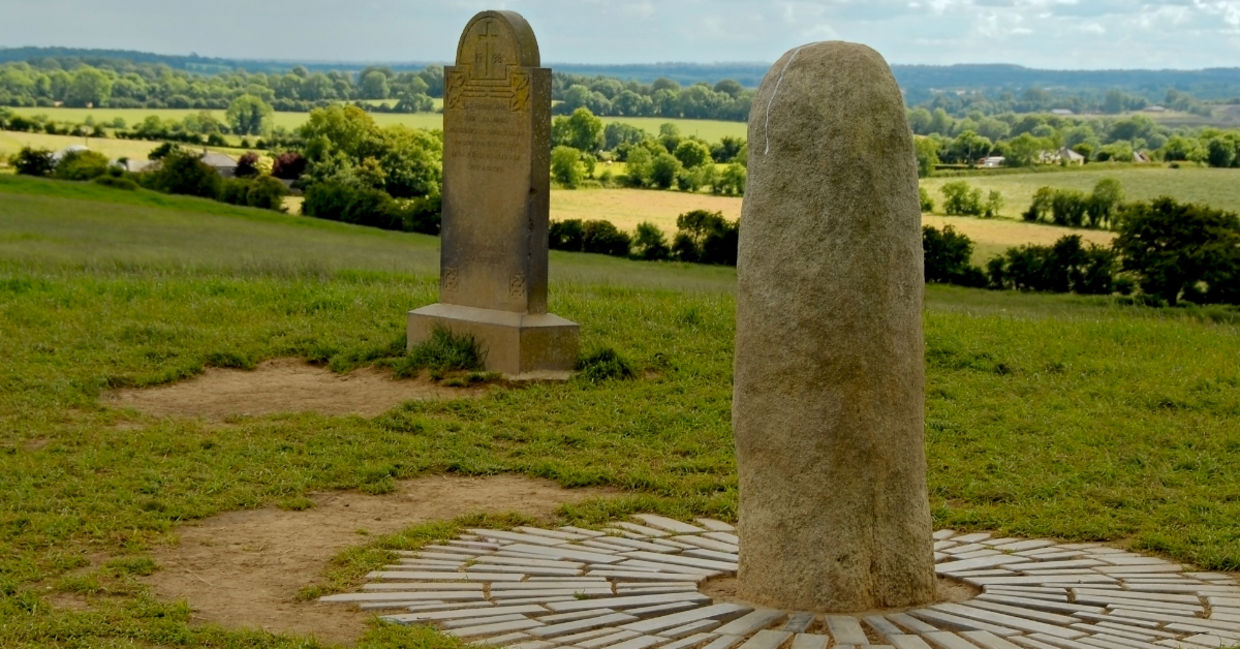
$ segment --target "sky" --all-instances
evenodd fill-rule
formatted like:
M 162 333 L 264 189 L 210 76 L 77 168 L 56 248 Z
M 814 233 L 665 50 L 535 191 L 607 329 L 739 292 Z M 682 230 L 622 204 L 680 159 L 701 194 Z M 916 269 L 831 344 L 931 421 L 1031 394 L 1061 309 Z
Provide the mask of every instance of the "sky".
M 817 2 L 764 0 L 213 0 L 204 3 L 177 0 L 0 0 L 0 47 L 53 46 L 122 49 L 231 58 L 366 62 L 443 62 L 452 59 L 461 30 L 477 11 L 502 8 L 522 13 L 535 31 L 544 65 L 556 63 L 752 62 L 771 63 L 789 49 L 817 40 L 844 40 L 868 44 L 894 64 L 1007 63 L 1049 69 L 1098 69 L 1240 67 L 1240 0 L 1173 0 L 1155 3 L 1138 0 L 821 0 Z

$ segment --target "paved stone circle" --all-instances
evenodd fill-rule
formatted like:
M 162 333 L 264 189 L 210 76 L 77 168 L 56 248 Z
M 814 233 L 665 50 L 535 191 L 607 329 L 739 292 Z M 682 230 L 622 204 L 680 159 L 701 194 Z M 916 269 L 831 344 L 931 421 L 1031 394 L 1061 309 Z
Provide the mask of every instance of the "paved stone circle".
M 400 554 L 399 562 L 369 574 L 362 592 L 324 596 L 320 601 L 357 604 L 364 610 L 394 610 L 381 619 L 399 624 L 429 624 L 476 645 L 530 649 L 817 649 L 834 648 L 951 649 L 1120 649 L 1209 648 L 1240 645 L 1240 583 L 1227 574 L 1190 571 L 1182 565 L 1093 543 L 1060 543 L 940 530 L 934 534 L 936 573 L 975 586 L 981 593 L 969 601 L 848 615 L 764 609 L 731 602 L 715 602 L 699 588 L 707 578 L 735 575 L 738 557 L 736 530 L 724 522 L 701 518 L 692 524 L 645 513 L 600 531 L 570 527 L 503 530 L 473 529 L 453 540 Z

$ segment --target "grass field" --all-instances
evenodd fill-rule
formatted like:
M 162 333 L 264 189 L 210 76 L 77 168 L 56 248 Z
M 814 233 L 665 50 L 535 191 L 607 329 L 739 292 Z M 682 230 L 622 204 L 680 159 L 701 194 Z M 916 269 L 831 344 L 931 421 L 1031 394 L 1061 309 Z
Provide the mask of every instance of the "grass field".
M 10 109 L 16 114 L 29 117 L 42 114 L 59 123 L 84 123 L 89 116 L 96 123 L 110 122 L 118 117 L 123 119 L 130 128 L 152 114 L 166 120 L 180 121 L 188 115 L 199 113 L 199 109 L 154 109 L 66 108 L 23 107 Z M 675 123 L 683 135 L 696 135 L 710 142 L 716 142 L 726 135 L 745 138 L 746 123 L 711 120 L 701 120 L 630 117 L 615 118 L 606 117 L 602 120 L 606 123 L 618 121 L 634 125 L 654 135 L 658 133 L 661 123 Z M 401 124 L 415 128 L 428 129 L 442 129 L 442 115 L 438 113 L 371 113 L 376 123 L 382 126 Z M 291 130 L 306 122 L 308 113 L 298 112 L 274 112 L 273 125 Z M 224 110 L 207 110 L 218 120 L 225 121 Z M 442 100 L 436 100 L 436 105 L 441 106 Z
M 314 359 L 342 370 L 399 352 L 407 309 L 436 300 L 437 241 L 431 237 L 380 231 L 184 198 L 0 175 L 0 495 L 0 646 L 142 648 L 184 646 L 260 649 L 323 646 L 306 639 L 196 625 L 188 606 L 153 598 L 136 576 L 159 570 L 152 549 L 176 541 L 181 525 L 216 513 L 305 500 L 309 492 L 357 488 L 383 494 L 397 480 L 422 475 L 515 473 L 549 478 L 566 486 L 611 485 L 619 494 L 560 510 L 558 521 L 589 525 L 637 510 L 735 519 L 736 485 L 729 420 L 735 273 L 732 269 L 629 261 L 581 254 L 552 254 L 550 309 L 581 324 L 582 349 L 612 348 L 642 371 L 635 380 L 575 381 L 496 390 L 478 401 L 409 402 L 375 418 L 297 414 L 239 417 L 224 424 L 119 410 L 99 401 L 108 387 L 165 384 L 215 365 L 248 367 L 263 359 L 289 356 Z M 1126 307 L 1104 298 L 1018 294 L 929 286 L 924 317 L 927 352 L 926 445 L 932 510 L 936 526 L 1031 537 L 1102 541 L 1221 571 L 1240 571 L 1240 321 L 1232 311 Z M 336 583 L 355 583 L 386 556 L 382 548 L 412 547 L 423 536 L 375 538 L 334 568 Z M 364 649 L 456 646 L 416 628 L 375 629 L 358 645 Z M 84 597 L 80 610 L 51 606 L 59 593 Z
M 123 157 L 145 160 L 149 152 L 159 146 L 159 142 L 140 140 L 129 140 L 109 138 L 87 138 L 65 135 L 51 135 L 43 133 L 32 133 L 0 130 L 0 157 L 6 164 L 9 156 L 18 152 L 22 148 L 28 146 L 56 151 L 72 145 L 83 144 L 113 160 Z M 207 147 L 212 150 L 224 152 L 234 156 L 244 153 L 247 149 L 226 147 Z
M 1004 202 L 999 215 L 1016 219 L 1028 208 L 1037 189 L 1043 186 L 1091 191 L 1096 183 L 1103 178 L 1114 178 L 1120 182 L 1126 200 L 1147 200 L 1163 195 L 1171 196 L 1182 202 L 1200 202 L 1224 210 L 1240 212 L 1240 169 L 1225 169 L 1188 167 L 1174 169 L 1161 164 L 1137 165 L 1111 165 L 1097 163 L 1073 170 L 948 177 L 933 177 L 921 180 L 938 206 L 942 205 L 943 197 L 939 189 L 946 182 L 962 179 L 985 192 L 994 189 L 1002 194 Z
M 582 219 L 601 219 L 610 221 L 622 230 L 633 233 L 638 223 L 648 221 L 660 227 L 670 237 L 676 233 L 676 216 L 692 210 L 701 209 L 720 212 L 730 221 L 741 217 L 742 198 L 672 191 L 621 189 L 590 189 L 568 190 L 553 189 L 551 197 L 551 220 Z M 975 243 L 973 259 L 975 264 L 982 265 L 990 258 L 1010 248 L 1027 243 L 1049 245 L 1067 234 L 1080 234 L 1085 240 L 1103 244 L 1109 243 L 1115 235 L 1103 231 L 1065 228 L 1042 224 L 1033 224 L 1011 219 L 984 219 L 923 214 L 922 223 L 941 228 L 948 225 L 970 237 Z

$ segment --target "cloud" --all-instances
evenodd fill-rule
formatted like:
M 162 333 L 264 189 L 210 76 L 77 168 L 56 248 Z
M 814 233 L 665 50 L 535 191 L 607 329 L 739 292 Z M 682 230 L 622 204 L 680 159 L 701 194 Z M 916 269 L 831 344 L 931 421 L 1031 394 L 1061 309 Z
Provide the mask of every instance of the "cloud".
M 1204 13 L 1221 17 L 1226 26 L 1225 31 L 1233 33 L 1240 32 L 1240 0 L 1193 0 L 1193 7 Z

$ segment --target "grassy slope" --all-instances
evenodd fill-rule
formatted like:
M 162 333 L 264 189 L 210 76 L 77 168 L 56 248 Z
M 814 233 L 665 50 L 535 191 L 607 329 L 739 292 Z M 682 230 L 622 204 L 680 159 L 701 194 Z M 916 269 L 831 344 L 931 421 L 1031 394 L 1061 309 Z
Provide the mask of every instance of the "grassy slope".
M 130 576 L 150 568 L 146 548 L 173 537 L 180 522 L 226 510 L 294 501 L 314 489 L 390 489 L 393 480 L 425 473 L 522 472 L 572 485 L 609 484 L 629 490 L 627 498 L 564 510 L 564 520 L 587 522 L 637 509 L 734 517 L 736 498 L 729 418 L 734 271 L 729 269 L 641 263 L 584 255 L 552 255 L 551 310 L 581 323 L 583 349 L 611 346 L 651 375 L 637 381 L 536 385 L 469 402 L 410 403 L 373 419 L 302 414 L 238 419 L 223 432 L 203 422 L 104 409 L 96 399 L 106 386 L 155 384 L 194 373 L 210 362 L 239 366 L 286 354 L 318 359 L 345 368 L 387 352 L 402 339 L 404 311 L 435 299 L 436 240 L 163 196 L 0 176 L 0 440 L 0 546 L 13 550 L 0 555 L 0 645 L 300 647 L 299 641 L 193 627 L 185 607 L 148 600 Z M 1193 312 L 1116 307 L 1108 300 L 927 288 L 927 440 L 932 505 L 937 525 L 1029 536 L 1112 541 L 1220 570 L 1240 570 L 1240 375 L 1240 327 Z M 61 590 L 92 595 L 93 612 L 52 611 L 37 593 Z M 424 646 L 438 642 L 405 630 L 374 632 L 362 647 Z M 119 558 L 84 576 L 68 574 L 98 554 Z M 356 579 L 364 564 L 344 571 Z

